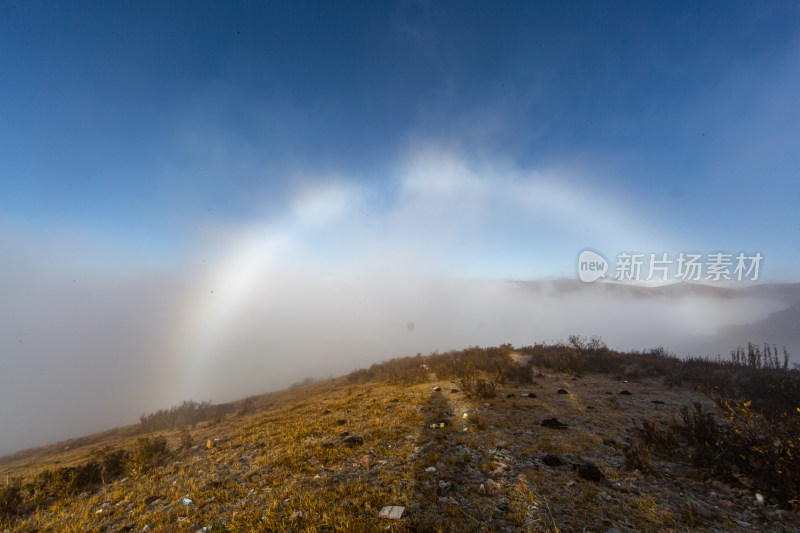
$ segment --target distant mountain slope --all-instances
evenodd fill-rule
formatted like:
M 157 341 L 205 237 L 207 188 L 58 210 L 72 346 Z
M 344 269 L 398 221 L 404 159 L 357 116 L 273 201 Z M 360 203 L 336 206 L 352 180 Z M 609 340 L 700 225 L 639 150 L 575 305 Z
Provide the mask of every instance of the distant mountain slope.
M 759 345 L 766 343 L 775 344 L 781 352 L 783 345 L 787 348 L 794 362 L 800 361 L 800 302 L 787 308 L 771 314 L 765 319 L 749 324 L 723 326 L 715 335 L 688 339 L 681 344 L 679 355 L 688 352 L 700 355 L 708 355 L 713 357 L 720 353 L 725 359 L 737 346 L 746 346 L 749 341 Z
M 688 282 L 679 282 L 651 285 L 640 283 L 625 282 L 609 279 L 587 283 L 573 278 L 553 278 L 537 280 L 516 282 L 522 287 L 532 292 L 550 296 L 573 293 L 594 294 L 604 294 L 642 298 L 665 297 L 695 297 L 718 298 L 753 297 L 773 298 L 792 303 L 800 302 L 800 283 L 776 283 L 762 284 L 716 285 L 708 283 Z
M 763 320 L 748 325 L 731 325 L 720 329 L 717 337 L 734 341 L 737 345 L 752 342 L 760 344 L 767 342 L 773 343 L 779 346 L 786 346 L 789 351 L 796 356 L 800 356 L 800 302 L 784 310 L 773 313 Z

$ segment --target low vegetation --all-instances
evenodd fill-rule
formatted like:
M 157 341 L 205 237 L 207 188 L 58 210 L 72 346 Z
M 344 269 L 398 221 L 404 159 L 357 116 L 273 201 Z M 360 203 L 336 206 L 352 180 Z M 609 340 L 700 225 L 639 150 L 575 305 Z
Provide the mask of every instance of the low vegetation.
M 9 520 L 17 515 L 22 499 L 22 481 L 18 478 L 8 479 L 5 486 L 0 487 L 0 520 Z
M 153 413 L 141 415 L 139 429 L 142 433 L 179 428 L 186 426 L 196 427 L 199 422 L 210 420 L 218 421 L 237 408 L 232 404 L 213 404 L 207 401 L 198 403 L 190 400 L 165 410 L 159 410 Z
M 795 415 L 776 420 L 755 413 L 751 408 L 752 402 L 722 401 L 722 410 L 727 419 L 722 423 L 718 422 L 713 412 L 707 411 L 699 404 L 681 409 L 680 422 L 662 429 L 646 419 L 639 429 L 640 441 L 625 452 L 629 467 L 654 475 L 659 474 L 651 465 L 648 455 L 650 451 L 673 458 L 687 456 L 693 465 L 702 469 L 707 475 L 750 488 L 757 488 L 759 494 L 788 508 L 796 506 L 800 501 L 800 416 Z
M 139 425 L 109 441 L 89 441 L 81 459 L 45 468 L 27 467 L 0 487 L 0 522 L 16 530 L 102 530 L 229 531 L 335 530 L 339 531 L 480 529 L 562 531 L 589 525 L 607 529 L 624 524 L 639 530 L 735 529 L 737 523 L 715 511 L 705 483 L 718 482 L 715 499 L 726 493 L 739 522 L 759 520 L 757 529 L 796 531 L 800 491 L 800 374 L 774 346 L 741 346 L 727 359 L 680 359 L 662 349 L 624 353 L 609 349 L 601 339 L 576 337 L 551 345 L 481 347 L 388 360 L 337 379 L 318 381 L 309 378 L 287 390 L 224 405 L 188 402 L 141 417 Z M 383 505 L 403 505 L 407 512 L 398 522 L 381 519 L 377 513 Z M 793 514 L 778 515 L 778 507 Z

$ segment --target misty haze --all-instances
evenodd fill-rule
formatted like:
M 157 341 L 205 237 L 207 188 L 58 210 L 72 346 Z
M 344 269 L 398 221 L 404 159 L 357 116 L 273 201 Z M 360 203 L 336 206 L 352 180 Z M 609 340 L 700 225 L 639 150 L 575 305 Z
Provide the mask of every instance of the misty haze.
M 0 428 L 0 530 L 180 530 L 420 530 L 686 530 L 735 527 L 790 531 L 799 521 L 800 393 L 800 179 L 800 4 L 789 2 L 426 2 L 35 3 L 0 0 Z M 611 505 L 639 512 L 627 526 Z M 358 494 L 331 511 L 329 499 Z M 546 498 L 565 499 L 553 515 Z M 754 449 L 770 457 L 750 460 Z

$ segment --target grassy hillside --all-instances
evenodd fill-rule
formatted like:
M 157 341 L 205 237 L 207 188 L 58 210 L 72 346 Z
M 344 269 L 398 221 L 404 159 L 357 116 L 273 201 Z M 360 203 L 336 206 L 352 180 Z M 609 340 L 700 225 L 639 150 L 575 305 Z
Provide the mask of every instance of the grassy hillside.
M 224 406 L 189 403 L 143 417 L 139 425 L 3 458 L 0 463 L 5 485 L 0 492 L 0 513 L 5 527 L 15 531 L 517 531 L 609 531 L 798 530 L 800 378 L 774 357 L 741 354 L 732 362 L 680 361 L 658 349 L 645 353 L 619 353 L 605 348 L 601 341 L 572 338 L 569 345 L 483 348 L 391 360 L 343 377 L 299 386 Z M 384 506 L 403 506 L 403 516 L 394 520 L 379 516 Z

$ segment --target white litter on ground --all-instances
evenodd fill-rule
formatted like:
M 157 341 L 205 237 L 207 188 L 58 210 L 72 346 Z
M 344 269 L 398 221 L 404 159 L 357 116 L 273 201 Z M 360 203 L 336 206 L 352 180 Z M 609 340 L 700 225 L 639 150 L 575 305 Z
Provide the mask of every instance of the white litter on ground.
M 381 518 L 394 519 L 400 519 L 404 511 L 405 507 L 401 506 L 384 506 L 380 511 L 378 516 Z

